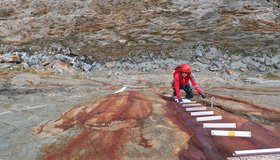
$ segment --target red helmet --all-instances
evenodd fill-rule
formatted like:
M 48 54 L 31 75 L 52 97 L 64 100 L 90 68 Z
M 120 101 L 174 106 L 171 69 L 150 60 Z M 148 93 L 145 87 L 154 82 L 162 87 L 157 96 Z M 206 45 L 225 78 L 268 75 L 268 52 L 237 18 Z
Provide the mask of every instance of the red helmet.
M 182 64 L 181 67 L 181 72 L 183 72 L 187 73 L 191 72 L 191 68 L 190 64 Z

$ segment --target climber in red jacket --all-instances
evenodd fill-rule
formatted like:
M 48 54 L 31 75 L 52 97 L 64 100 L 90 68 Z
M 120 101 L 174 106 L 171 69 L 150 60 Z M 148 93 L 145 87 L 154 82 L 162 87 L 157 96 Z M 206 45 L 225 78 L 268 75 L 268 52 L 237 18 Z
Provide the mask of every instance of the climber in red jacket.
M 172 87 L 174 91 L 173 94 L 174 98 L 176 95 L 180 103 L 183 102 L 182 97 L 181 99 L 180 89 L 183 89 L 186 93 L 186 98 L 190 100 L 192 99 L 194 95 L 193 94 L 192 89 L 189 83 L 189 79 L 190 80 L 192 85 L 196 90 L 202 97 L 202 98 L 206 98 L 206 96 L 195 80 L 192 72 L 190 64 L 183 64 L 175 68 L 175 70 L 173 74 L 173 80 Z

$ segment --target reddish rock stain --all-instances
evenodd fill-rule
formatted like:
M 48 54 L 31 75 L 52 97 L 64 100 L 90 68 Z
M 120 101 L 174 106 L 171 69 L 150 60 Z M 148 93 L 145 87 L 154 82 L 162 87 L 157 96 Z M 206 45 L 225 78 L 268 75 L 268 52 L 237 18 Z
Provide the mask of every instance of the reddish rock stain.
M 46 154 L 41 158 L 44 160 L 61 160 L 78 159 L 76 160 L 84 159 L 82 160 L 95 159 L 97 160 L 102 159 L 110 159 L 114 160 L 116 159 L 120 159 L 120 155 L 118 152 L 122 147 L 127 140 L 129 133 L 123 129 L 111 132 L 100 132 L 96 133 L 89 129 L 84 129 L 81 133 L 70 140 L 61 148 L 57 148 L 56 144 L 51 145 L 45 148 Z
M 127 126 L 118 128 L 120 129 L 109 131 L 100 129 L 98 131 L 87 126 L 84 124 L 90 123 L 99 124 L 110 123 L 114 121 L 124 121 L 133 119 L 137 122 L 142 119 L 146 118 L 152 114 L 152 104 L 146 97 L 139 92 L 133 91 L 128 91 L 130 92 L 121 93 L 108 96 L 103 99 L 97 101 L 96 103 L 92 102 L 72 108 L 63 115 L 62 118 L 54 122 L 55 125 L 50 125 L 63 130 L 67 130 L 75 125 L 81 126 L 81 132 L 77 135 L 64 143 L 58 142 L 46 147 L 43 152 L 45 153 L 42 157 L 43 160 L 52 160 L 56 159 L 63 160 L 73 159 L 86 160 L 91 159 L 95 160 L 106 159 L 114 160 L 121 159 L 121 151 L 124 145 L 129 141 L 132 136 Z M 151 147 L 148 140 L 146 140 L 141 132 L 140 140 L 139 144 L 145 147 Z M 131 128 L 139 127 L 141 131 L 141 123 L 136 126 L 132 124 Z M 95 105 L 90 111 L 86 112 L 86 110 Z M 48 126 L 46 125 L 42 127 Z
M 214 108 L 214 112 L 222 115 L 224 119 L 216 121 L 211 122 L 228 122 L 237 123 L 237 129 L 233 129 L 235 130 L 252 131 L 252 138 L 238 137 L 225 137 L 211 136 L 211 129 L 204 129 L 201 122 L 196 122 L 196 118 L 192 117 L 186 112 L 182 106 L 168 98 L 161 97 L 167 101 L 166 109 L 168 114 L 167 115 L 172 121 L 173 123 L 178 125 L 181 130 L 184 131 L 191 136 L 187 150 L 186 148 L 181 150 L 179 158 L 187 160 L 198 159 L 208 159 L 210 160 L 225 159 L 232 156 L 233 152 L 237 150 L 254 149 L 270 148 L 275 147 L 280 147 L 280 135 L 276 134 L 258 124 L 255 123 L 241 116 L 230 113 L 220 109 L 216 111 Z

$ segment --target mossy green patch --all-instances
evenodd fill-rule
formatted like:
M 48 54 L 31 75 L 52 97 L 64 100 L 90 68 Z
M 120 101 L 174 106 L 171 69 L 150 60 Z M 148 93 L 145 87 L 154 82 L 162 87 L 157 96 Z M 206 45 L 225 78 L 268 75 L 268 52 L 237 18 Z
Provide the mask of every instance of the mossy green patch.
M 74 79 L 83 79 L 84 77 L 82 75 L 76 74 L 72 76 L 70 76 Z
M 266 74 L 264 78 L 266 79 L 273 80 L 280 80 L 280 76 L 276 75 L 272 73 L 267 73 L 269 74 Z
M 55 73 L 51 71 L 37 71 L 36 69 L 32 68 L 24 68 L 24 67 L 20 65 L 18 65 L 8 68 L 2 70 L 11 71 L 13 71 L 21 73 L 28 73 L 41 75 L 48 76 L 55 75 Z

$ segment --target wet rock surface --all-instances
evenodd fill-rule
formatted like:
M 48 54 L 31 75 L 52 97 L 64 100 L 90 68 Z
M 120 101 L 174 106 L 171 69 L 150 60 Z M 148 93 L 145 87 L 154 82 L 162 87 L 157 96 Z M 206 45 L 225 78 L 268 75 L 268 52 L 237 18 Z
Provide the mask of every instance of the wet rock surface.
M 223 116 L 222 122 L 228 122 L 237 123 L 237 130 L 250 130 L 253 138 L 221 137 L 211 137 L 209 129 L 205 129 L 178 104 L 159 94 L 169 94 L 173 92 L 170 88 L 171 74 L 148 74 L 124 76 L 118 78 L 105 76 L 86 79 L 76 79 L 57 76 L 15 72 L 2 72 L 0 80 L 0 98 L 2 103 L 0 110 L 0 122 L 1 159 L 103 159 L 191 159 L 199 157 L 203 159 L 224 159 L 231 157 L 235 150 L 253 149 L 279 147 L 280 141 L 279 133 L 280 129 L 279 82 L 275 81 L 259 84 L 249 84 L 233 79 L 221 83 L 221 79 L 215 78 L 216 73 L 201 71 L 196 74 L 197 80 L 204 89 L 209 97 L 214 96 L 216 100 L 212 111 Z M 196 96 L 195 100 L 209 107 L 210 99 L 201 99 Z M 128 90 L 121 93 L 113 94 L 116 90 L 120 89 L 124 85 L 128 85 Z

